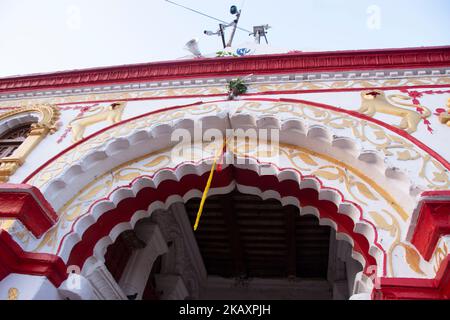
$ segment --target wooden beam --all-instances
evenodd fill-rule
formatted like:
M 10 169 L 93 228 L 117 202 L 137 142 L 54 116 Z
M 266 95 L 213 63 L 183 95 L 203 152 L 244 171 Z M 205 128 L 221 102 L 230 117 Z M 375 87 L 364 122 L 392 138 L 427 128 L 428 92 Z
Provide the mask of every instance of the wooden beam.
M 296 228 L 296 217 L 298 214 L 298 209 L 294 206 L 288 205 L 290 206 L 286 206 L 285 222 L 286 234 L 286 268 L 287 276 L 295 278 L 297 273 L 296 266 L 296 238 L 295 234 Z
M 232 256 L 234 267 L 234 274 L 239 277 L 247 275 L 247 271 L 244 254 L 243 248 L 243 244 L 241 240 L 239 228 L 236 217 L 234 205 L 234 201 L 232 193 L 226 195 L 220 196 L 220 202 L 225 225 L 229 235 L 230 248 Z

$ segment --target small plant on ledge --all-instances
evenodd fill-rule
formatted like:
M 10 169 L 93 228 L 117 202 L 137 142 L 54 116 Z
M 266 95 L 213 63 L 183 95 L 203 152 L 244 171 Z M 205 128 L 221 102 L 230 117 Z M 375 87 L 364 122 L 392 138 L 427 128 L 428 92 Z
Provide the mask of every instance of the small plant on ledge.
M 217 51 L 216 53 L 216 57 L 240 57 L 236 54 L 228 51 Z
M 236 97 L 247 92 L 248 88 L 246 84 L 245 83 L 244 79 L 238 78 L 235 80 L 233 80 L 229 82 L 228 87 L 228 100 L 232 100 Z

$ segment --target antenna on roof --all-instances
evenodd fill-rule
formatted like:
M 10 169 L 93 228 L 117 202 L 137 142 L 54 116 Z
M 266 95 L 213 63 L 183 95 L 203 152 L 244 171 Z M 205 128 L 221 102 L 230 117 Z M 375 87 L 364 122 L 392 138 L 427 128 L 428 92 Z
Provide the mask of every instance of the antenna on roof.
M 239 27 L 238 25 L 242 10 L 238 10 L 237 6 L 233 5 L 230 9 L 230 13 L 236 16 L 232 22 L 228 23 L 222 20 L 209 15 L 199 11 L 186 6 L 184 6 L 173 1 L 165 0 L 167 2 L 185 9 L 214 20 L 220 22 L 218 31 L 213 32 L 205 29 L 204 34 L 210 36 L 214 35 L 218 35 L 221 37 L 223 48 L 231 47 L 233 42 L 236 30 L 240 30 L 246 32 L 250 35 L 254 36 L 256 43 L 260 44 L 262 36 L 265 40 L 268 45 L 267 34 L 267 30 L 272 27 L 268 25 L 254 26 L 252 32 L 246 29 Z M 233 27 L 232 33 L 228 42 L 226 42 L 225 35 L 225 30 L 230 27 Z
M 225 21 L 209 15 L 199 11 L 186 6 L 181 5 L 173 1 L 168 0 L 164 0 L 167 2 L 185 9 L 198 14 L 206 17 L 219 22 L 222 23 L 227 24 L 227 22 Z M 242 27 L 237 27 L 238 30 L 248 33 L 252 32 Z
M 267 36 L 267 30 L 271 28 L 267 23 L 266 25 L 256 26 L 253 27 L 253 33 L 249 34 L 252 35 L 253 35 L 255 39 L 255 42 L 259 44 L 261 43 L 261 37 L 264 37 L 267 45 L 268 43 Z
M 204 34 L 209 35 L 217 35 L 221 36 L 222 42 L 224 48 L 233 46 L 232 45 L 232 44 L 236 30 L 238 27 L 239 20 L 241 15 L 241 10 L 238 10 L 237 6 L 233 5 L 230 9 L 230 14 L 235 15 L 236 17 L 233 21 L 227 24 L 220 23 L 219 25 L 219 29 L 215 32 L 214 32 L 207 30 L 204 31 Z M 225 37 L 225 29 L 229 27 L 233 27 L 233 29 L 229 40 L 226 44 Z

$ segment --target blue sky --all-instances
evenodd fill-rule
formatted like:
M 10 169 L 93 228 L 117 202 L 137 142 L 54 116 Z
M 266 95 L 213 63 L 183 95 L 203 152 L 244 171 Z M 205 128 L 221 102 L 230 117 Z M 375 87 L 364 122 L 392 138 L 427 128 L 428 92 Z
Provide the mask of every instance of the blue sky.
M 205 29 L 216 30 L 216 22 L 160 0 L 0 0 L 0 77 L 5 76 L 73 69 L 175 59 L 188 54 L 183 49 L 185 42 L 194 37 L 199 39 L 202 53 L 214 52 L 221 47 L 217 36 L 209 37 L 202 34 Z M 179 3 L 199 10 L 224 20 L 233 20 L 228 8 L 233 4 L 243 8 L 240 26 L 249 30 L 255 25 L 267 23 L 273 27 L 269 31 L 269 43 L 275 47 L 308 51 L 341 50 L 450 45 L 450 0 L 237 0 L 173 0 Z M 244 32 L 237 32 L 235 44 L 252 39 Z

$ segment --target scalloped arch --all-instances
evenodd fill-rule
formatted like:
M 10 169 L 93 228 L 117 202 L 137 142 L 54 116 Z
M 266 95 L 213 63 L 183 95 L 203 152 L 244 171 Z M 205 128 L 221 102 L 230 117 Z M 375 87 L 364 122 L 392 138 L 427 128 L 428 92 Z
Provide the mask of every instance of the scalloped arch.
M 185 202 L 192 198 L 201 196 L 203 187 L 209 174 L 209 165 L 203 161 L 198 163 L 185 163 L 171 170 L 167 169 L 160 170 L 154 176 L 141 176 L 136 178 L 129 184 L 117 188 L 105 198 L 97 200 L 90 208 L 88 214 L 79 217 L 72 226 L 71 231 L 64 236 L 61 242 L 58 254 L 69 265 L 88 266 L 98 260 L 102 260 L 107 246 L 112 243 L 121 232 L 132 229 L 139 220 L 150 216 L 156 209 L 167 209 L 172 203 Z M 323 186 L 321 181 L 315 177 L 302 177 L 300 173 L 293 170 L 279 170 L 277 175 L 259 175 L 258 170 L 259 166 L 255 164 L 250 166 L 228 166 L 215 176 L 210 195 L 227 193 L 236 187 L 239 191 L 259 196 L 264 199 L 277 199 L 284 205 L 290 204 L 299 207 L 301 215 L 311 214 L 317 217 L 320 223 L 335 228 L 338 240 L 347 240 L 353 247 L 352 256 L 363 265 L 365 275 L 370 276 L 374 266 L 378 266 L 379 275 L 385 275 L 386 254 L 378 241 L 377 231 L 374 225 L 362 217 L 361 208 L 356 204 L 344 199 L 341 193 L 337 190 Z
M 267 107 L 257 112 L 251 108 L 243 108 L 248 99 L 229 106 L 229 102 L 199 103 L 156 111 L 133 118 L 104 129 L 62 152 L 38 169 L 23 182 L 32 184 L 46 191 L 59 190 L 72 183 L 75 173 L 88 176 L 93 173 L 97 175 L 107 171 L 120 164 L 119 162 L 106 164 L 108 159 L 123 151 L 122 162 L 129 161 L 143 155 L 169 146 L 170 142 L 167 138 L 175 129 L 184 128 L 191 130 L 195 122 L 199 121 L 206 127 L 216 127 L 222 130 L 228 127 L 230 118 L 233 128 L 279 128 L 283 139 L 293 144 L 302 145 L 313 150 L 319 143 L 324 151 L 331 155 L 338 154 L 346 162 L 361 168 L 379 184 L 385 186 L 387 181 L 391 182 L 390 192 L 398 199 L 404 199 L 403 204 L 408 211 L 412 211 L 416 196 L 427 187 L 435 173 L 447 179 L 450 185 L 450 178 L 446 166 L 450 166 L 447 162 L 433 162 L 426 160 L 420 146 L 412 147 L 411 151 L 405 150 L 402 155 L 419 151 L 423 160 L 422 169 L 417 167 L 422 160 L 404 161 L 404 158 L 394 162 L 382 152 L 389 152 L 389 148 L 381 152 L 379 144 L 367 145 L 367 137 L 352 136 L 336 130 L 333 124 L 322 124 L 308 123 L 296 112 L 284 119 L 280 115 L 283 110 L 287 110 L 292 101 L 275 103 L 271 107 L 277 107 L 273 114 L 267 114 Z M 297 104 L 302 104 L 315 108 L 341 114 L 352 119 L 359 119 L 354 112 L 350 114 L 332 107 L 318 106 L 314 103 L 308 104 L 299 100 Z M 363 124 L 372 120 L 359 115 Z M 392 145 L 393 150 L 403 151 L 398 145 Z M 423 171 L 426 175 L 428 171 L 431 178 L 419 176 Z M 437 185 L 430 188 L 439 190 L 445 186 Z M 438 168 L 424 168 L 439 163 Z M 386 130 L 376 123 L 371 123 L 375 127 Z M 144 144 L 146 140 L 146 145 L 156 145 L 151 150 Z M 405 145 L 415 146 L 405 139 Z M 404 139 L 400 135 L 392 138 Z M 52 203 L 58 209 L 60 205 Z M 265 102 L 256 99 L 252 101 Z M 102 162 L 102 169 L 98 166 Z M 171 112 L 176 109 L 180 112 Z
M 108 128 L 72 148 L 81 152 L 76 156 L 68 151 L 74 161 L 69 161 L 63 156 L 54 158 L 58 174 L 43 184 L 43 192 L 55 209 L 61 212 L 68 203 L 77 197 L 80 190 L 88 187 L 90 183 L 108 173 L 147 156 L 168 150 L 171 146 L 171 134 L 178 129 L 186 129 L 192 132 L 196 123 L 201 123 L 207 128 L 213 127 L 223 130 L 230 128 L 280 128 L 280 137 L 283 143 L 298 146 L 297 151 L 307 152 L 311 155 L 318 155 L 317 148 L 321 149 L 343 172 L 348 169 L 356 168 L 363 180 L 367 178 L 383 198 L 385 203 L 392 204 L 399 208 L 397 217 L 399 243 L 403 245 L 403 233 L 408 227 L 408 217 L 414 206 L 415 194 L 411 193 L 414 186 L 410 179 L 411 175 L 417 173 L 393 166 L 385 162 L 384 158 L 376 148 L 365 148 L 353 137 L 336 134 L 333 127 L 322 124 L 308 123 L 298 117 L 281 118 L 278 112 L 269 115 L 265 110 L 257 113 L 239 109 L 243 102 L 236 102 L 236 108 L 226 102 L 221 103 L 195 104 L 178 108 L 179 112 L 166 111 L 153 113 L 126 120 L 120 124 Z M 377 222 L 374 230 L 378 232 L 392 222 L 394 218 L 388 214 L 383 217 L 367 215 L 364 218 Z M 408 276 L 416 276 L 421 273 L 433 274 L 419 257 L 418 262 L 404 274 Z M 395 236 L 382 243 L 389 257 L 394 256 L 390 246 Z M 370 229 L 355 218 L 354 222 L 359 231 L 370 233 Z M 280 170 L 280 178 L 287 174 L 286 170 L 274 167 L 271 174 L 277 176 Z M 342 193 L 339 198 L 333 193 L 322 192 L 322 196 L 326 195 L 331 199 L 344 199 Z M 44 168 L 42 176 L 39 171 L 31 182 L 38 182 L 47 173 Z M 159 173 L 155 176 L 158 185 L 166 175 Z M 171 163 L 170 167 L 180 174 L 177 169 L 181 163 Z M 53 239 L 60 244 L 60 233 Z M 89 208 L 83 207 L 79 214 L 85 213 Z M 94 213 L 89 219 L 97 220 L 98 216 Z M 410 254 L 416 253 L 407 243 Z M 393 267 L 389 266 L 389 273 L 395 273 Z M 298 176 L 307 177 L 308 172 L 304 172 Z M 365 192 L 361 185 L 357 183 L 356 187 Z M 76 232 L 69 237 L 77 240 Z M 106 202 L 101 205 L 112 209 Z M 39 242 L 38 251 L 44 248 Z M 42 250 L 54 252 L 52 248 Z M 286 167 L 295 168 L 292 163 Z M 286 108 L 284 102 L 279 106 Z M 27 247 L 33 247 L 36 242 Z M 406 208 L 401 210 L 404 203 Z M 400 205 L 395 201 L 401 201 Z

